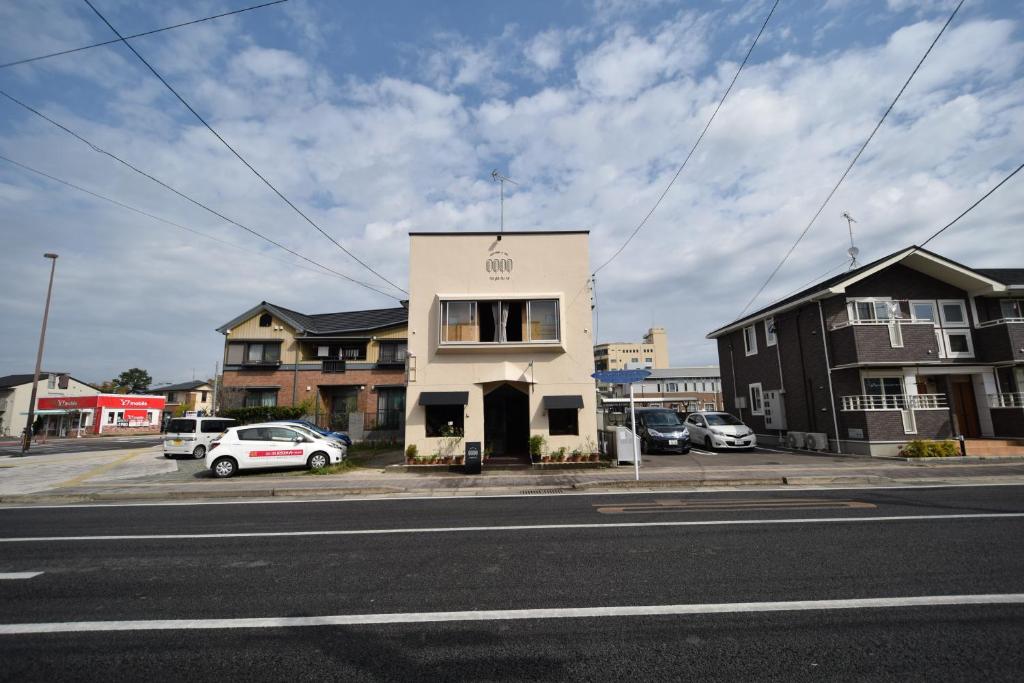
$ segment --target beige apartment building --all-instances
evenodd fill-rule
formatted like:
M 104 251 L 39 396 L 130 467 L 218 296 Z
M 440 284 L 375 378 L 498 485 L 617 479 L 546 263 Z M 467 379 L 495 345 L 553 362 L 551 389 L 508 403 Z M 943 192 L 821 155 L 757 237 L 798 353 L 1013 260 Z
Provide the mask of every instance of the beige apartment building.
M 596 370 L 652 369 L 669 367 L 669 358 L 667 334 L 666 329 L 659 327 L 654 327 L 649 329 L 642 342 L 613 342 L 594 345 L 594 365 Z
M 528 460 L 530 436 L 543 436 L 547 450 L 594 451 L 596 439 L 596 399 L 593 373 L 593 350 L 588 231 L 496 232 L 462 233 L 410 233 L 410 284 L 405 443 L 424 455 L 438 453 L 461 434 L 460 450 L 473 441 L 480 443 L 486 457 Z

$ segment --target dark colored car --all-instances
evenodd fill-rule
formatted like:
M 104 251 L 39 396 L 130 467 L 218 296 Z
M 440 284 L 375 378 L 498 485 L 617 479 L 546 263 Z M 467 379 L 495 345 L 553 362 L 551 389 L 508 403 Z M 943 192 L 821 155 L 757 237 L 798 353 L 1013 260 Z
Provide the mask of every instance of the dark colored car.
M 280 420 L 272 422 L 286 424 L 288 423 L 301 425 L 327 438 L 341 441 L 347 447 L 351 447 L 352 441 L 350 437 L 345 433 L 326 430 L 309 421 L 303 420 Z
M 641 441 L 641 449 L 643 453 L 665 452 L 680 453 L 684 454 L 690 452 L 690 438 L 688 430 L 675 411 L 661 408 L 642 408 L 635 411 L 637 424 L 637 434 Z

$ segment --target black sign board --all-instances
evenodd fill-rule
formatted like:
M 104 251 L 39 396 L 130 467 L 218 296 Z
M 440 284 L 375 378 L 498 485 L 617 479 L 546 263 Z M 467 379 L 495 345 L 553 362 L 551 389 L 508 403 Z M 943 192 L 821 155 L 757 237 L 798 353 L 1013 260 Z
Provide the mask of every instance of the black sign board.
M 466 442 L 465 447 L 464 473 L 469 474 L 480 474 L 482 470 L 482 453 L 481 442 Z

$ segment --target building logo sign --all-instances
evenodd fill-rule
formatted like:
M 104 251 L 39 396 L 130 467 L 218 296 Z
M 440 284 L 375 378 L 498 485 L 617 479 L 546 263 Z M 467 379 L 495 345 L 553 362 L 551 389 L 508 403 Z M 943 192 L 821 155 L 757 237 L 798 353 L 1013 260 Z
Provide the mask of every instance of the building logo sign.
M 495 281 L 499 281 L 510 280 L 513 269 L 513 260 L 507 252 L 503 251 L 491 251 L 486 260 L 485 264 L 485 268 L 490 280 Z

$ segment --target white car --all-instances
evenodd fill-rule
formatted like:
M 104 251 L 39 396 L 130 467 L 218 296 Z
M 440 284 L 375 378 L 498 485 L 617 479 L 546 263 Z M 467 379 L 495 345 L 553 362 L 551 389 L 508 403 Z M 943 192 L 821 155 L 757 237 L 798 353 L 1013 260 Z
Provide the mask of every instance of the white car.
M 702 445 L 706 448 L 739 449 L 754 449 L 757 444 L 756 436 L 753 431 L 741 421 L 729 413 L 719 412 L 698 412 L 689 414 L 684 423 L 689 431 L 692 444 L 696 446 Z
M 209 416 L 201 417 L 174 418 L 170 420 L 165 431 L 163 446 L 165 458 L 171 458 L 177 455 L 190 455 L 196 459 L 204 458 L 212 442 L 217 440 L 222 433 L 236 423 L 234 419 Z
M 220 439 L 212 443 L 205 457 L 206 466 L 210 469 L 214 477 L 223 478 L 231 477 L 242 469 L 277 467 L 305 467 L 316 469 L 342 462 L 346 454 L 346 447 L 336 441 L 312 437 L 298 428 L 277 424 L 254 424 L 229 428 Z

